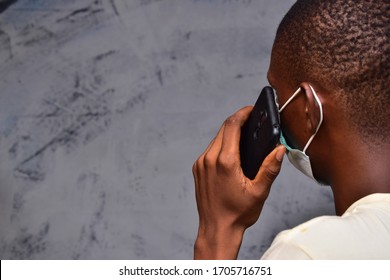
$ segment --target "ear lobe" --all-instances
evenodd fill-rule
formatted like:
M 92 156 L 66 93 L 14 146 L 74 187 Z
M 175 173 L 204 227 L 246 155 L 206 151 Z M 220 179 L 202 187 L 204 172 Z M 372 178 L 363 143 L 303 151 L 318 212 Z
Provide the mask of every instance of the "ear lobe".
M 313 90 L 309 83 L 304 82 L 300 85 L 305 97 L 305 108 L 306 124 L 306 128 L 309 133 L 309 134 L 313 135 L 315 133 L 318 126 L 320 122 L 320 112 L 319 105 L 314 95 Z

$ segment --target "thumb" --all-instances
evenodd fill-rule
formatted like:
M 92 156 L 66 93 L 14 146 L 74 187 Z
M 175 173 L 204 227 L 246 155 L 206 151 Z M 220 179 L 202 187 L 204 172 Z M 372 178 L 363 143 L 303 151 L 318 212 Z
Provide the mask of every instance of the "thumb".
M 275 179 L 279 173 L 281 168 L 281 166 L 286 149 L 283 145 L 279 145 L 266 157 L 259 170 L 258 173 L 253 181 L 254 184 L 259 184 L 263 186 L 264 187 L 270 187 Z

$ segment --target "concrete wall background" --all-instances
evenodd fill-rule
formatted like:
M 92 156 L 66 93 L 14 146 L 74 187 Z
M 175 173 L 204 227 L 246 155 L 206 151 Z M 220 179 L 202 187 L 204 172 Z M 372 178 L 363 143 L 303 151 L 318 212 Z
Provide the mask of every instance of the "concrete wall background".
M 255 101 L 259 90 L 265 85 L 271 46 L 278 23 L 294 1 L 250 0 L 78 0 L 18 0 L 0 15 L 0 259 L 191 259 L 197 227 L 197 215 L 191 170 L 192 164 L 214 136 L 224 119 L 238 109 Z M 239 257 L 243 259 L 258 259 L 279 231 L 294 226 L 315 216 L 334 213 L 330 189 L 318 187 L 298 172 L 285 160 L 281 174 L 277 179 L 258 223 L 248 230 Z

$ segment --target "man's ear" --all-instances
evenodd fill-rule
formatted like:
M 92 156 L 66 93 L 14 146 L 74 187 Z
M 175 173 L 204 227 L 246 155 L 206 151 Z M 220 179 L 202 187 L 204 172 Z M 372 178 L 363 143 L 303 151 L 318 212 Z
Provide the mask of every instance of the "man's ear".
M 320 122 L 320 110 L 319 105 L 315 97 L 313 92 L 315 89 L 310 86 L 310 84 L 306 82 L 302 82 L 300 86 L 305 96 L 305 106 L 306 126 L 307 132 L 311 135 L 315 133 L 318 126 Z

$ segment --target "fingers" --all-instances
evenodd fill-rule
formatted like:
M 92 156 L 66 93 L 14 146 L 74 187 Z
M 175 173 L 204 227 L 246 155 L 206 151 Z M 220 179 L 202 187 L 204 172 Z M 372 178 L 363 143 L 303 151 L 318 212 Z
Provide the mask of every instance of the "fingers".
M 197 173 L 200 167 L 199 168 L 199 164 L 203 165 L 205 156 L 215 144 L 216 138 L 217 140 L 218 135 L 223 133 L 224 126 L 221 126 L 221 127 L 216 137 L 213 139 L 211 141 L 205 150 L 199 157 L 195 162 L 192 170 L 195 177 Z
M 226 158 L 228 158 L 231 162 L 235 162 L 239 163 L 239 144 L 241 129 L 242 126 L 248 118 L 251 111 L 253 107 L 249 106 L 241 109 L 227 119 L 221 127 L 217 135 L 209 145 L 203 154 L 199 158 L 198 162 L 202 162 L 204 167 L 219 166 L 222 164 L 216 164 L 216 162 L 222 160 L 224 164 Z
M 286 149 L 283 145 L 280 145 L 274 149 L 266 158 L 262 164 L 258 173 L 253 181 L 254 184 L 258 184 L 261 183 L 262 187 L 264 187 L 269 188 L 279 173 L 281 168 L 281 166 Z
M 221 138 L 221 146 L 219 147 L 218 154 L 216 160 L 216 167 L 220 172 L 229 173 L 237 169 L 240 165 L 240 157 L 239 148 L 241 132 L 241 129 L 245 122 L 248 118 L 253 107 L 245 107 L 238 111 L 227 119 L 224 123 L 224 127 L 223 134 Z
M 205 152 L 206 153 L 215 153 L 215 151 L 219 151 L 222 143 L 222 139 L 225 127 L 225 124 L 223 124 L 219 130 L 216 136 L 213 140 L 213 142 L 210 146 Z
M 227 119 L 224 124 L 225 128 L 224 130 L 221 151 L 221 153 L 228 155 L 232 155 L 239 156 L 239 146 L 241 133 L 241 129 L 244 124 L 249 117 L 250 113 L 254 107 L 248 106 L 241 109 Z

